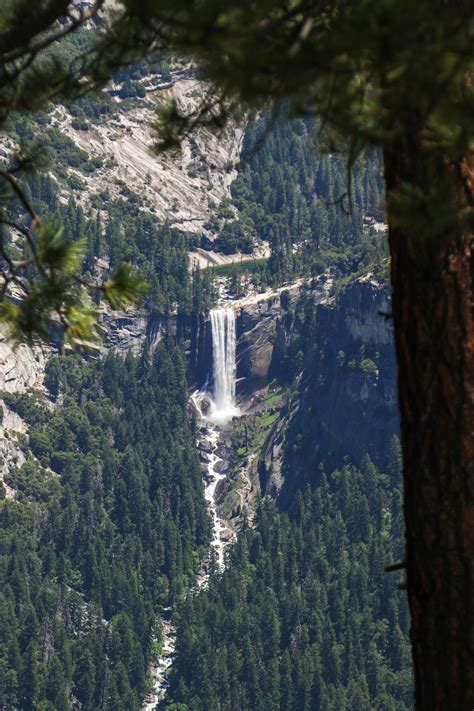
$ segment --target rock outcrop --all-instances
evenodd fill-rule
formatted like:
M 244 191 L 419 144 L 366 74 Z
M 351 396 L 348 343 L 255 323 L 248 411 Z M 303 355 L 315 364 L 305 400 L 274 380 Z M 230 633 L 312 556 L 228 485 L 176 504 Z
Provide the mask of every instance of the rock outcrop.
M 283 312 L 280 297 L 271 300 L 257 302 L 253 305 L 241 309 L 237 324 L 237 334 L 238 338 L 237 351 L 237 376 L 239 387 L 239 395 L 245 395 L 267 384 L 271 369 L 274 351 L 277 344 L 277 323 L 282 318 Z
M 331 279 L 326 274 L 314 280 L 308 281 L 299 280 L 293 284 L 279 289 L 269 294 L 258 294 L 243 299 L 237 303 L 238 312 L 237 327 L 237 388 L 239 396 L 244 399 L 251 393 L 265 386 L 274 378 L 284 378 L 281 366 L 288 342 L 294 328 L 293 314 L 296 303 L 304 294 L 310 297 L 316 307 L 327 300 Z
M 48 350 L 23 344 L 14 347 L 4 332 L 0 330 L 0 390 L 9 393 L 20 393 L 32 388 L 42 388 L 45 364 L 48 356 Z M 14 498 L 14 491 L 3 478 L 15 467 L 19 467 L 26 461 L 18 438 L 28 432 L 25 422 L 0 399 L 0 482 L 3 486 L 7 498 Z
M 25 456 L 18 441 L 18 437 L 25 434 L 27 430 L 26 424 L 19 415 L 7 407 L 3 400 L 0 400 L 1 413 L 0 430 L 0 483 L 4 488 L 6 498 L 15 498 L 15 490 L 9 486 L 5 478 L 15 467 L 21 467 L 26 460 Z
M 129 352 L 137 356 L 141 351 L 146 339 L 152 351 L 161 338 L 168 327 L 170 319 L 159 315 L 148 315 L 144 313 L 131 311 L 119 313 L 104 313 L 101 322 L 104 332 L 104 347 L 125 355 Z
M 23 344 L 14 347 L 7 337 L 4 331 L 0 331 L 0 391 L 5 391 L 11 393 L 21 392 L 29 388 L 41 387 L 45 365 L 48 355 L 48 350 L 37 347 L 32 348 L 27 345 Z
M 237 175 L 234 165 L 240 154 L 244 128 L 232 122 L 218 134 L 202 127 L 183 142 L 180 153 L 155 155 L 152 150 L 153 139 L 151 127 L 159 101 L 172 98 L 181 110 L 186 111 L 196 108 L 204 93 L 204 86 L 193 76 L 193 72 L 189 67 L 175 68 L 171 72 L 171 79 L 164 83 L 159 75 L 144 78 L 146 95 L 130 107 L 118 97 L 119 88 L 112 84 L 106 91 L 112 94 L 120 109 L 114 117 L 88 126 L 86 131 L 75 127 L 74 118 L 64 106 L 56 106 L 51 115 L 51 123 L 91 157 L 103 163 L 92 174 L 84 174 L 70 169 L 82 182 L 83 186 L 72 194 L 88 212 L 91 197 L 106 186 L 111 198 L 118 197 L 124 185 L 130 187 L 140 196 L 142 208 L 156 215 L 158 221 L 165 222 L 182 231 L 200 236 L 206 232 L 205 225 L 224 197 L 230 197 L 230 185 Z

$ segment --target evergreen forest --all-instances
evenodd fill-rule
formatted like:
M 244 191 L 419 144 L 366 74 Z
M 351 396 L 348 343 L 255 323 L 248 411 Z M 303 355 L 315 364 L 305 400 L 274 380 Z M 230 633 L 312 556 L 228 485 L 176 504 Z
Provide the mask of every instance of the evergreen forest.
M 399 454 L 380 471 L 367 455 L 357 467 L 341 451 L 342 467 L 325 471 L 317 443 L 305 442 L 305 459 L 283 473 L 293 482 L 284 502 L 263 496 L 237 526 L 237 540 L 228 547 L 223 571 L 211 557 L 206 585 L 196 585 L 212 536 L 212 521 L 204 495 L 203 458 L 196 449 L 197 425 L 188 397 L 197 380 L 190 361 L 190 337 L 202 340 L 207 317 L 220 295 L 243 296 L 329 274 L 336 283 L 331 294 L 367 272 L 384 288 L 388 263 L 384 234 L 382 162 L 376 148 L 366 148 L 348 174 L 346 157 L 324 144 L 314 118 L 275 121 L 265 112 L 245 126 L 241 158 L 227 196 L 210 212 L 201 234 L 181 230 L 160 219 L 134 186 L 116 178 L 84 199 L 85 179 L 114 164 L 90 154 L 57 128 L 48 109 L 33 114 L 14 113 L 6 124 L 9 140 L 21 142 L 22 150 L 41 159 L 40 168 L 20 173 L 25 197 L 70 244 L 80 245 L 84 283 L 105 277 L 127 261 L 148 286 L 142 302 L 127 317 L 158 318 L 163 325 L 157 340 L 127 354 L 109 349 L 107 325 L 102 323 L 105 347 L 76 354 L 62 348 L 55 326 L 46 333 L 51 346 L 41 389 L 1 393 L 4 421 L 19 416 L 26 431 L 15 436 L 19 452 L 0 483 L 0 711 L 138 711 L 153 690 L 151 670 L 164 651 L 163 619 L 170 620 L 177 633 L 168 693 L 157 708 L 173 711 L 400 711 L 412 709 L 412 683 L 408 637 L 408 613 L 398 575 L 384 573 L 384 566 L 400 559 L 403 536 Z M 172 62 L 151 58 L 122 68 L 114 75 L 114 89 L 83 96 L 68 105 L 74 131 L 84 134 L 142 105 L 149 84 L 172 85 Z M 309 365 L 316 348 L 314 297 L 302 296 L 292 311 L 287 291 L 281 293 L 285 339 L 272 388 L 283 386 L 292 405 L 315 385 Z M 268 243 L 270 257 L 225 268 L 189 269 L 189 252 L 200 248 L 248 254 Z M 303 434 L 288 428 L 281 454 L 283 461 L 297 460 Z M 64 58 L 88 47 L 88 29 L 64 42 Z M 21 202 L 9 196 L 5 208 L 10 219 L 26 225 Z M 9 241 L 7 259 L 22 259 L 18 239 Z M 257 458 L 264 443 L 259 439 L 252 451 Z M 92 291 L 91 300 L 98 307 L 99 295 Z M 208 383 L 213 365 L 206 363 Z
M 45 376 L 51 399 L 49 405 L 33 395 L 4 395 L 5 404 L 29 423 L 29 443 L 24 464 L 10 472 L 5 482 L 18 492 L 14 500 L 1 501 L 0 520 L 2 546 L 0 600 L 1 629 L 0 696 L 2 709 L 36 709 L 62 711 L 77 706 L 86 710 L 104 709 L 130 711 L 141 708 L 141 700 L 147 690 L 148 663 L 155 639 L 159 649 L 160 629 L 155 625 L 159 611 L 173 603 L 192 582 L 209 537 L 209 521 L 203 497 L 201 474 L 191 428 L 184 410 L 187 394 L 184 360 L 180 348 L 168 340 L 160 345 L 151 359 L 146 351 L 138 358 L 109 355 L 102 361 L 84 362 L 77 356 L 51 358 Z
M 383 204 L 384 196 L 381 161 L 377 151 L 367 149 L 348 173 L 347 157 L 324 146 L 315 121 L 299 119 L 273 122 L 270 117 L 265 116 L 249 124 L 245 135 L 238 175 L 232 186 L 232 205 L 238 209 L 236 220 L 225 203 L 207 225 L 217 236 L 216 244 L 225 253 L 236 251 L 250 252 L 259 240 L 266 240 L 272 249 L 268 265 L 256 265 L 256 280 L 279 285 L 301 275 L 314 275 L 330 267 L 341 277 L 371 268 L 381 275 L 386 273 L 387 253 L 383 237 L 371 226 L 378 221 L 383 221 Z
M 245 527 L 231 553 L 224 573 L 212 576 L 208 590 L 189 596 L 178 612 L 177 664 L 172 678 L 170 711 L 233 710 L 329 711 L 381 709 L 389 711 L 412 708 L 411 670 L 406 603 L 396 585 L 396 575 L 383 573 L 388 560 L 399 560 L 403 526 L 399 485 L 380 472 L 367 456 L 361 470 L 349 465 L 328 475 L 319 471 L 316 485 L 298 492 L 287 511 L 279 510 L 266 499 L 260 506 L 254 526 Z

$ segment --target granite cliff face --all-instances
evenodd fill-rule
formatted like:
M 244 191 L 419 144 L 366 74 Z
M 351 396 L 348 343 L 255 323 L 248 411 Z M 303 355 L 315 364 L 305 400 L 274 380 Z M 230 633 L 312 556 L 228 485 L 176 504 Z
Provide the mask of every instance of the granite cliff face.
M 35 388 L 41 385 L 46 361 L 50 349 L 36 347 L 31 349 L 28 345 L 22 344 L 14 347 L 4 331 L 0 330 L 0 391 L 4 391 L 12 393 L 21 392 L 29 388 Z
M 341 465 L 345 458 L 358 464 L 366 452 L 380 467 L 385 464 L 391 437 L 399 432 L 396 380 L 396 369 L 391 321 L 386 316 L 390 311 L 390 297 L 388 289 L 367 277 L 356 280 L 346 287 L 331 302 L 317 305 L 314 341 L 305 356 L 304 367 L 292 412 L 286 414 L 284 421 L 277 423 L 262 452 L 259 469 L 262 489 L 266 493 L 277 493 L 281 488 L 281 496 L 316 476 L 321 464 L 328 470 Z M 285 460 L 280 457 L 281 442 L 284 428 L 287 441 Z
M 195 110 L 206 89 L 195 77 L 192 68 L 184 65 L 173 68 L 167 80 L 159 75 L 148 75 L 140 82 L 146 95 L 131 107 L 119 97 L 121 87 L 113 83 L 104 90 L 111 95 L 118 110 L 112 118 L 88 125 L 87 130 L 77 128 L 72 114 L 63 105 L 56 106 L 51 115 L 51 123 L 100 165 L 92 174 L 84 174 L 72 168 L 68 171 L 81 181 L 82 187 L 74 190 L 68 185 L 65 192 L 66 200 L 71 193 L 88 213 L 94 194 L 106 186 L 111 198 L 117 198 L 124 184 L 132 188 L 141 198 L 143 210 L 150 212 L 161 222 L 167 222 L 173 227 L 187 233 L 199 236 L 206 234 L 205 224 L 223 199 L 230 196 L 230 185 L 237 175 L 234 165 L 240 156 L 244 127 L 232 123 L 217 135 L 208 129 L 201 128 L 183 142 L 179 154 L 154 154 L 151 148 L 153 141 L 151 127 L 157 107 L 162 100 L 172 98 L 183 112 Z
M 391 311 L 389 290 L 366 277 L 356 281 L 344 289 L 333 305 L 319 310 L 317 315 L 316 336 L 313 352 L 308 354 L 308 362 L 303 379 L 299 409 L 296 417 L 301 424 L 308 423 L 308 436 L 317 437 L 321 458 L 329 465 L 338 465 L 345 454 L 357 463 L 366 452 L 377 462 L 382 464 L 390 436 L 399 432 L 395 357 L 391 322 L 385 315 Z
M 20 393 L 32 388 L 42 388 L 45 364 L 49 353 L 49 349 L 36 347 L 31 348 L 24 344 L 14 347 L 3 330 L 0 330 L 0 392 L 13 393 Z M 3 479 L 14 467 L 20 466 L 25 462 L 25 458 L 18 438 L 27 432 L 26 424 L 17 414 L 10 410 L 2 398 L 0 398 L 0 484 L 3 484 L 6 497 L 13 498 L 14 492 Z

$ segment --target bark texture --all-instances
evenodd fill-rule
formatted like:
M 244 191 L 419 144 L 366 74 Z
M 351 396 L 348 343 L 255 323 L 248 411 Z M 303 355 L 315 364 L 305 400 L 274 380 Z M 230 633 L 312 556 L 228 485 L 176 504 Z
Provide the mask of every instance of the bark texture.
M 474 707 L 474 316 L 473 293 L 474 269 L 472 230 L 446 216 L 444 199 L 422 201 L 431 191 L 456 205 L 458 217 L 467 216 L 474 203 L 472 157 L 455 163 L 427 152 L 416 125 L 384 149 L 388 201 L 390 249 L 392 262 L 393 310 L 398 367 L 398 381 L 404 465 L 404 495 L 406 530 L 406 571 L 415 677 L 415 708 L 425 711 L 472 711 Z M 408 183 L 414 192 L 419 188 L 419 209 L 427 215 L 414 214 L 411 227 L 407 214 L 400 216 L 396 195 Z

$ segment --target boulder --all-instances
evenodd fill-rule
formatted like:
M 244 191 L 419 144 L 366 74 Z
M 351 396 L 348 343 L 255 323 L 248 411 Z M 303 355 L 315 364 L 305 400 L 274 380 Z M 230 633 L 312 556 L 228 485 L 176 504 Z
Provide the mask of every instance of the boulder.
M 214 471 L 219 474 L 223 474 L 227 472 L 228 471 L 230 467 L 229 462 L 222 460 L 217 462 L 214 466 Z
M 222 542 L 228 542 L 232 539 L 234 534 L 231 530 L 227 529 L 220 530 L 219 537 Z
M 214 451 L 215 447 L 207 441 L 205 440 L 200 440 L 198 443 L 198 448 L 201 452 L 205 453 L 210 454 Z
M 214 475 L 207 470 L 203 472 L 203 479 L 205 480 L 206 484 L 209 484 L 213 482 L 214 480 Z
M 208 413 L 211 406 L 211 401 L 209 397 L 205 396 L 206 397 L 203 397 L 200 403 L 200 407 L 202 415 L 204 416 Z

